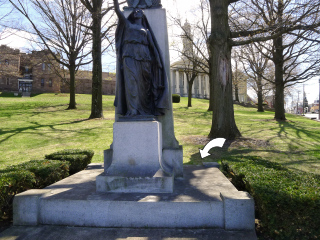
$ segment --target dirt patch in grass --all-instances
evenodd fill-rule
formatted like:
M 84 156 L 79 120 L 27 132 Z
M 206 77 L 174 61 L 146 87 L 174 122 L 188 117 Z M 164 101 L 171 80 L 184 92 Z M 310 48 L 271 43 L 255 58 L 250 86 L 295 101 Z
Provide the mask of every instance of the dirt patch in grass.
M 209 142 L 210 142 L 211 139 L 205 136 L 197 135 L 191 135 L 187 136 L 183 136 L 181 140 L 186 143 L 188 143 L 194 145 L 205 145 Z
M 250 148 L 254 149 L 259 148 L 266 148 L 271 146 L 270 142 L 268 141 L 258 139 L 248 138 L 239 138 L 235 140 L 231 140 L 227 141 L 226 145 L 229 145 L 230 148 Z

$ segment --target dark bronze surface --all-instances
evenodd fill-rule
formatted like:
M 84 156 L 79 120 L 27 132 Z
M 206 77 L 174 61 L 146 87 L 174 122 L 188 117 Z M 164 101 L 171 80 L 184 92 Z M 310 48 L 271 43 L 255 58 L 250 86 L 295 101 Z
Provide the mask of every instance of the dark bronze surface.
M 114 0 L 115 10 L 119 18 L 116 34 L 117 66 L 117 80 L 115 106 L 117 107 L 116 112 L 127 117 L 133 117 L 139 115 L 152 115 L 156 116 L 163 115 L 165 110 L 169 108 L 168 83 L 161 52 L 147 19 L 143 12 L 140 8 L 135 8 L 127 19 L 120 10 L 118 1 Z

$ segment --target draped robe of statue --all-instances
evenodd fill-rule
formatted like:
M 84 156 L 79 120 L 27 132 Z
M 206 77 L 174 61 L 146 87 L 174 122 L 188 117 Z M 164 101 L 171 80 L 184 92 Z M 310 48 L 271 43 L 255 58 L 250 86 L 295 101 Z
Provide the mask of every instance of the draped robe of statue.
M 116 113 L 128 117 L 142 115 L 144 116 L 151 115 L 155 116 L 164 114 L 165 109 L 169 109 L 169 99 L 168 82 L 160 49 L 155 38 L 153 33 L 145 16 L 142 17 L 142 26 L 134 23 L 133 13 L 131 13 L 125 21 L 119 21 L 116 34 L 117 68 L 117 73 L 116 96 L 114 104 L 116 107 Z

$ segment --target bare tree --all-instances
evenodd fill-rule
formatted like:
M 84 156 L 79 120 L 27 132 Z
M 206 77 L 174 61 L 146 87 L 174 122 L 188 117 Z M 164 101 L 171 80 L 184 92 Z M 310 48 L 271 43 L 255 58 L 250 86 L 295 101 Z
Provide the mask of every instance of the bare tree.
M 92 58 L 93 62 L 92 75 L 92 99 L 91 114 L 89 118 L 103 118 L 102 99 L 102 46 L 101 42 L 115 25 L 112 21 L 112 15 L 108 16 L 108 18 L 104 25 L 102 25 L 102 21 L 103 17 L 108 15 L 113 8 L 113 6 L 109 7 L 109 3 L 103 0 L 80 0 L 87 10 L 91 13 L 92 23 L 86 27 L 91 30 L 92 37 Z M 103 27 L 106 23 L 110 23 L 103 32 Z M 108 4 L 107 8 L 103 9 L 104 2 Z M 109 46 L 111 45 L 111 41 L 109 40 Z
M 181 27 L 181 22 L 179 18 L 174 18 L 175 24 L 182 28 L 182 34 L 178 35 L 178 39 L 173 45 L 173 49 L 178 52 L 179 58 L 180 59 L 176 64 L 176 68 L 184 73 L 185 73 L 188 86 L 188 107 L 192 107 L 192 89 L 194 82 L 200 74 L 207 74 L 207 67 L 204 61 L 200 56 L 203 54 L 198 52 L 201 50 L 200 43 L 196 43 L 199 39 L 194 40 L 194 36 L 198 30 L 195 26 L 192 30 L 191 28 L 191 24 L 187 22 Z M 198 45 L 195 49 L 194 45 Z M 182 45 L 181 43 L 180 39 L 182 41 Z M 183 46 L 181 50 L 181 45 Z M 205 71 L 202 69 L 206 69 Z
M 237 57 L 238 61 L 242 63 L 244 71 L 248 77 L 250 87 L 254 90 L 257 95 L 258 103 L 258 112 L 262 112 L 264 111 L 263 107 L 263 103 L 267 94 L 274 89 L 272 82 L 274 81 L 274 69 L 269 58 L 266 57 L 267 54 L 262 54 L 262 49 L 258 49 L 255 43 L 240 47 L 237 52 Z
M 241 25 L 238 19 L 245 19 L 246 25 L 249 26 L 263 27 L 260 33 L 268 29 L 268 34 L 272 39 L 271 44 L 261 43 L 256 43 L 260 45 L 259 49 L 264 49 L 261 52 L 273 62 L 275 66 L 275 76 L 274 80 L 275 88 L 275 119 L 280 120 L 285 120 L 284 102 L 285 88 L 297 83 L 306 81 L 318 74 L 320 61 L 318 54 L 320 47 L 318 38 L 320 21 L 320 2 L 317 0 L 303 1 L 305 0 L 252 0 L 248 1 L 242 1 L 240 9 L 233 8 L 235 15 L 239 18 L 232 18 L 232 25 L 239 30 Z M 248 17 L 248 12 L 250 12 L 250 17 Z
M 44 49 L 48 49 L 55 61 L 62 65 L 62 67 L 68 69 L 70 77 L 70 100 L 68 109 L 76 109 L 75 92 L 75 75 L 80 66 L 88 64 L 91 60 L 85 61 L 86 57 L 91 53 L 85 48 L 91 39 L 87 28 L 83 27 L 80 23 L 86 23 L 90 19 L 86 10 L 79 0 L 31 0 L 26 3 L 20 0 L 9 0 L 12 5 L 29 21 L 32 30 L 31 33 L 35 33 L 39 38 L 38 44 Z M 60 69 L 55 69 L 55 72 L 62 78 Z M 35 15 L 35 10 L 39 14 Z
M 201 0 L 199 4 L 199 8 L 194 13 L 194 21 L 187 22 L 183 24 L 181 17 L 177 16 L 171 16 L 170 18 L 173 24 L 173 27 L 178 27 L 182 32 L 182 34 L 176 34 L 174 37 L 173 50 L 177 52 L 183 62 L 185 63 L 183 68 L 187 78 L 188 84 L 188 89 L 190 93 L 188 93 L 188 106 L 191 105 L 191 90 L 194 81 L 199 74 L 205 74 L 209 75 L 209 71 L 210 61 L 208 49 L 208 40 L 210 33 L 210 10 L 209 5 L 207 0 Z M 212 111 L 212 107 L 210 103 L 209 106 L 208 111 Z M 211 99 L 211 92 L 210 97 Z
M 307 34 L 304 39 L 313 39 L 308 32 L 315 31 L 320 24 L 318 10 L 320 4 L 318 0 L 304 1 L 289 1 L 293 4 L 297 4 L 298 8 L 291 8 L 295 11 L 288 11 L 284 14 L 283 0 L 264 0 L 268 3 L 263 5 L 263 0 L 253 0 L 249 1 L 233 0 L 226 1 L 218 0 L 209 0 L 211 13 L 211 34 L 209 39 L 210 53 L 211 53 L 210 78 L 212 82 L 210 90 L 213 92 L 213 115 L 211 129 L 209 136 L 213 138 L 220 137 L 224 137 L 228 139 L 233 139 L 241 135 L 235 123 L 232 101 L 231 53 L 231 47 L 245 45 L 254 42 L 268 41 L 272 39 L 275 44 L 275 55 L 282 55 L 282 38 L 283 34 L 302 32 Z M 283 119 L 284 111 L 284 85 L 276 81 L 276 104 L 282 108 L 276 107 L 276 111 L 275 118 L 279 120 Z M 270 5 L 278 7 L 278 12 L 271 11 L 273 15 L 277 15 L 279 21 L 263 21 L 264 16 L 270 12 Z M 278 71 L 284 67 L 278 61 L 275 68 L 275 78 L 281 78 L 282 72 Z M 291 16 L 290 21 L 283 22 L 283 16 Z M 253 9 L 260 14 L 252 15 Z M 262 7 L 266 8 L 261 11 Z
M 233 51 L 232 56 L 233 61 L 232 68 L 232 78 L 233 88 L 235 99 L 233 99 L 237 102 L 240 102 L 239 97 L 239 91 L 241 86 L 245 85 L 246 88 L 247 86 L 248 76 L 246 75 L 245 70 L 244 71 L 241 67 L 240 56 L 238 51 Z
M 10 4 L 9 5 L 7 0 L 0 0 L 0 7 L 1 11 L 0 16 L 0 40 L 2 40 L 12 35 L 13 34 L 12 29 L 9 28 L 10 24 L 8 23 L 12 23 L 13 18 L 12 17 L 13 9 L 11 5 Z M 10 19 L 9 17 L 10 15 Z

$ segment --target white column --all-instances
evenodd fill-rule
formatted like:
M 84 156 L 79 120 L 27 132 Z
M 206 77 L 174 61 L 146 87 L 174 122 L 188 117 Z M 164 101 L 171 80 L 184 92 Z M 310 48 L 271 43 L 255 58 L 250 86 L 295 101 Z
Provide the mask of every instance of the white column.
M 179 72 L 177 69 L 175 72 L 176 87 L 176 93 L 179 94 L 180 94 L 179 79 Z
M 187 86 L 188 86 L 187 82 L 187 78 L 185 73 L 183 73 L 183 77 L 184 87 L 184 96 L 187 96 L 188 94 L 188 90 Z
M 203 98 L 203 94 L 202 83 L 202 75 L 198 75 L 197 78 L 199 82 L 199 98 Z

